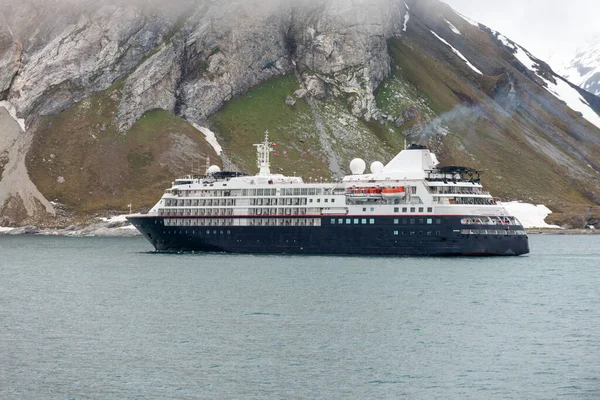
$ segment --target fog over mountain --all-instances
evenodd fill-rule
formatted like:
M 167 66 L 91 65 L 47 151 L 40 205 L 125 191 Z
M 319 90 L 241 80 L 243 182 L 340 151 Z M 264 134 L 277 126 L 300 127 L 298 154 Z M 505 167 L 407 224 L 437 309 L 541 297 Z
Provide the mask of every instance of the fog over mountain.
M 562 76 L 589 92 L 600 95 L 600 34 L 580 45 L 575 52 L 571 59 L 557 66 L 557 72 Z
M 429 145 L 447 165 L 463 164 L 487 170 L 486 181 L 495 196 L 550 204 L 565 221 L 600 203 L 600 116 L 600 99 L 569 84 L 527 49 L 498 32 L 464 17 L 437 0 L 315 1 L 175 1 L 3 0 L 0 16 L 0 224 L 63 223 L 132 204 L 140 210 L 152 204 L 172 179 L 207 158 L 227 168 L 255 173 L 253 145 L 267 130 L 283 147 L 276 162 L 281 171 L 313 177 L 342 176 L 350 160 L 358 155 L 368 160 L 390 160 L 406 140 Z
M 459 12 L 500 32 L 526 48 L 536 56 L 553 65 L 563 64 L 572 58 L 574 49 L 578 47 L 589 37 L 600 34 L 600 26 L 597 22 L 600 14 L 600 2 L 593 0 L 531 0 L 527 1 L 515 0 L 491 1 L 456 0 L 445 1 Z

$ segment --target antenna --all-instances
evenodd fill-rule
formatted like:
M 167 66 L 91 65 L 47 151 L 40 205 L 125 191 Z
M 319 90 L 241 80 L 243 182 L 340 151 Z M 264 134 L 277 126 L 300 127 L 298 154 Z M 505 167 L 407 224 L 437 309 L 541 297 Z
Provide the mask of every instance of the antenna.
M 265 133 L 265 138 L 263 143 L 253 145 L 257 148 L 257 166 L 259 169 L 259 176 L 270 176 L 270 160 L 269 162 L 270 153 L 274 151 L 272 147 L 273 143 L 269 142 L 269 134 L 268 129 Z

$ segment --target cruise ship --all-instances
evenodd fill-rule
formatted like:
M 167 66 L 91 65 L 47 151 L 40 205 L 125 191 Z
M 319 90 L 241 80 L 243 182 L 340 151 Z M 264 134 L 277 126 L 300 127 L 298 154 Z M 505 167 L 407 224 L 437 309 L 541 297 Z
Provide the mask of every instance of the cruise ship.
M 377 161 L 372 163 L 367 173 L 364 160 L 356 158 L 350 164 L 351 174 L 336 182 L 304 182 L 302 178 L 270 173 L 270 155 L 275 146 L 266 135 L 264 142 L 256 144 L 258 175 L 222 171 L 216 166 L 210 166 L 204 175 L 191 175 L 176 180 L 147 214 L 129 215 L 128 219 L 158 251 L 300 254 L 379 255 L 396 256 L 515 256 L 529 253 L 528 237 L 521 223 L 507 212 L 481 185 L 481 172 L 470 168 L 452 166 L 440 167 L 435 156 L 425 146 L 413 145 L 404 149 L 386 165 Z

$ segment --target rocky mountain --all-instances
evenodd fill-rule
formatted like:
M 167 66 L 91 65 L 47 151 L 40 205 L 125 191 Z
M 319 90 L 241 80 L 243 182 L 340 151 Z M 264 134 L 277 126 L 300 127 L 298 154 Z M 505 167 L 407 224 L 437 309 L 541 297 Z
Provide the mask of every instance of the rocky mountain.
M 227 167 L 255 173 L 253 144 L 267 131 L 280 145 L 274 164 L 284 172 L 302 175 L 306 180 L 343 175 L 351 158 L 388 161 L 403 145 L 405 139 L 432 146 L 443 163 L 467 165 L 485 170 L 484 182 L 496 197 L 544 203 L 553 209 L 555 220 L 578 223 L 597 217 L 600 200 L 600 99 L 556 75 L 549 66 L 503 35 L 460 15 L 439 0 L 314 0 L 268 2 L 256 0 L 184 0 L 165 10 L 149 1 L 7 0 L 0 13 L 0 224 L 68 224 L 78 218 L 108 210 L 125 210 L 128 203 L 141 210 L 153 204 L 174 177 L 201 168 L 207 159 Z
M 575 55 L 572 60 L 558 67 L 557 72 L 566 79 L 570 81 L 589 92 L 600 96 L 600 36 L 596 36 L 581 48 L 577 50 Z

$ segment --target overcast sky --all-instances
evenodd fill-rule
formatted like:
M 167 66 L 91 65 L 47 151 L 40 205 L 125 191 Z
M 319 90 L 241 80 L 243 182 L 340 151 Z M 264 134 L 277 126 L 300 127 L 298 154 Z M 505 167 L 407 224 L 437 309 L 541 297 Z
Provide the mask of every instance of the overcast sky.
M 535 56 L 554 65 L 559 62 L 561 58 L 570 58 L 577 47 L 592 39 L 596 35 L 600 35 L 600 0 L 595 0 L 442 0 L 462 14 L 499 32 L 526 48 Z

